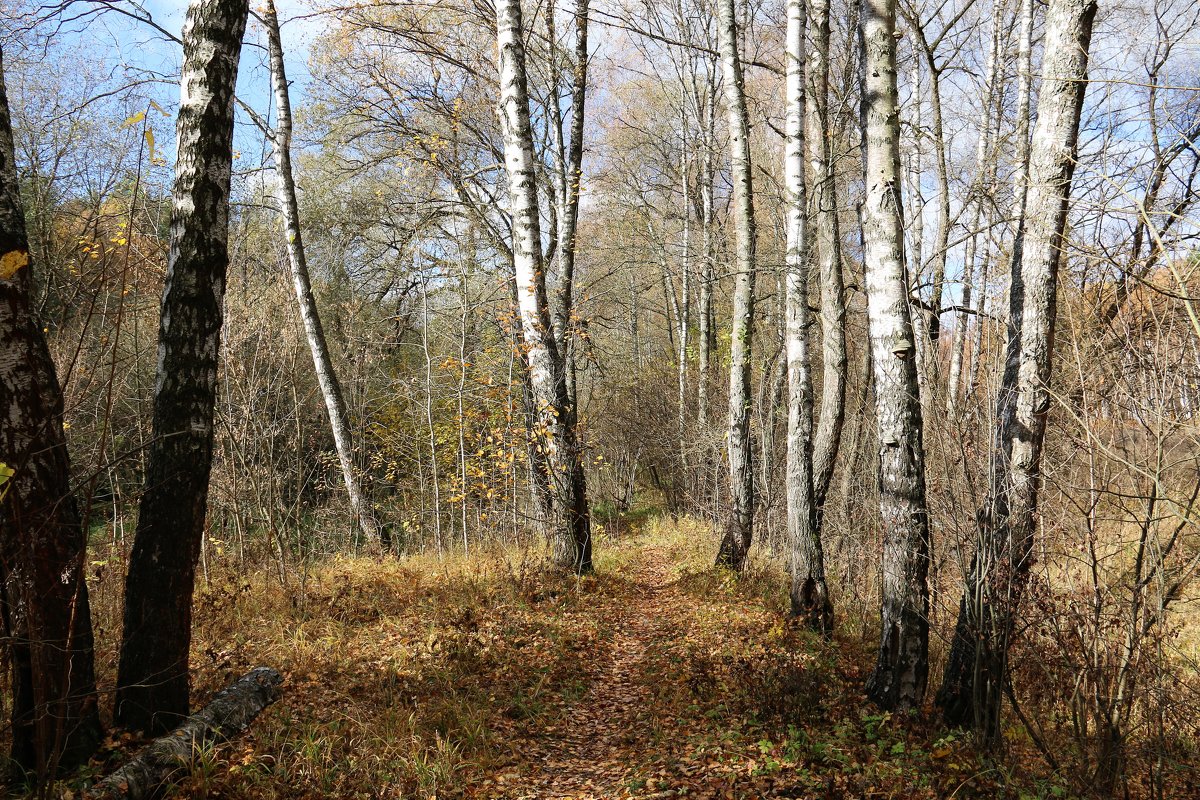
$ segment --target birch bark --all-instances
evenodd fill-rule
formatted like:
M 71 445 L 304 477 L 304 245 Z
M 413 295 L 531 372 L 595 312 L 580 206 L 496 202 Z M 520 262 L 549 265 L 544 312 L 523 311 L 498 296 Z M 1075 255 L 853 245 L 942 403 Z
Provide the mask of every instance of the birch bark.
M 993 447 L 989 495 L 981 514 L 978 547 L 970 570 L 938 701 L 948 722 L 974 725 L 991 744 L 998 741 L 1009 641 L 1032 561 L 1042 448 L 1050 405 L 1049 384 L 1052 362 L 1058 278 L 1086 82 L 1091 32 L 1098 4 L 1093 0 L 1051 0 L 1046 17 L 1046 39 L 1036 123 L 1032 139 L 1024 214 L 1019 224 L 1010 270 L 1009 330 L 1005 365 L 997 400 L 997 426 Z
M 341 386 L 331 359 L 324 331 L 312 289 L 300 224 L 298 199 L 291 159 L 291 140 L 293 124 L 280 30 L 273 0 L 266 0 L 263 17 L 268 34 L 270 71 L 277 116 L 276 128 L 271 136 L 277 175 L 277 196 L 280 204 L 288 259 L 299 310 L 323 399 L 325 404 L 351 510 L 356 524 L 369 543 L 379 543 L 380 531 L 358 481 L 355 469 L 353 439 Z
M 734 0 L 719 0 L 717 4 L 720 58 L 722 62 L 731 154 L 735 237 L 735 283 L 733 300 L 729 394 L 728 453 L 731 487 L 731 516 L 718 553 L 717 563 L 739 571 L 743 565 L 751 543 L 754 512 L 752 445 L 750 433 L 751 393 L 751 356 L 754 322 L 754 303 L 756 232 L 753 204 L 752 164 L 749 143 L 749 126 L 739 48 L 738 28 Z
M 966 311 L 972 301 L 972 295 L 976 288 L 973 284 L 980 226 L 986 188 L 990 188 L 985 177 L 989 172 L 986 160 L 991 153 L 994 133 L 993 119 L 999 124 L 999 113 L 993 116 L 997 86 L 997 74 L 1000 60 L 1001 28 L 1001 13 L 1005 4 L 997 2 L 994 7 L 984 86 L 984 102 L 985 116 L 978 137 L 975 156 L 973 178 L 967 202 L 971 204 L 970 226 L 962 271 L 962 295 L 958 305 L 960 310 L 955 313 L 955 325 L 952 337 L 951 357 L 946 396 L 946 412 L 952 420 L 957 417 L 966 335 L 969 319 Z
M 248 9 L 248 0 L 192 0 L 183 30 L 184 53 L 169 258 L 160 324 L 152 440 L 146 462 L 145 485 L 125 589 L 124 624 L 114 716 L 119 725 L 154 735 L 167 731 L 189 713 L 188 657 L 195 567 L 204 530 L 213 444 L 213 419 L 228 252 L 228 233 L 235 84 Z
M 496 4 L 500 83 L 500 117 L 513 229 L 513 260 L 518 304 L 534 402 L 537 410 L 539 443 L 546 456 L 545 464 L 550 488 L 552 560 L 557 566 L 584 573 L 592 571 L 590 524 L 585 483 L 566 380 L 565 364 L 553 334 L 542 254 L 532 130 L 530 120 L 520 0 L 502 0 Z
M 786 355 L 788 383 L 787 467 L 786 471 L 789 551 L 791 574 L 791 614 L 801 618 L 808 627 L 827 636 L 832 632 L 832 605 L 826 584 L 822 549 L 814 491 L 813 458 L 813 391 L 810 360 L 808 289 L 808 262 L 807 189 L 805 177 L 805 46 L 807 19 L 804 0 L 787 0 L 785 103 L 786 113 L 785 167 L 786 213 Z
M 820 519 L 834 469 L 844 423 L 847 362 L 844 321 L 846 313 L 841 258 L 841 247 L 830 145 L 831 136 L 828 113 L 830 25 L 828 0 L 809 0 L 808 7 L 812 32 L 806 73 L 808 88 L 805 97 L 806 141 L 815 191 L 811 193 L 814 240 L 820 284 L 820 311 L 822 335 L 822 392 L 813 450 L 814 502 Z
M 890 711 L 919 708 L 924 696 L 928 673 L 929 544 L 922 423 L 914 337 L 909 301 L 900 195 L 899 114 L 896 68 L 896 0 L 863 0 L 860 32 L 864 61 L 862 99 L 865 196 L 862 209 L 865 277 L 879 444 L 879 501 L 883 533 L 881 639 L 877 665 L 867 685 L 869 698 Z

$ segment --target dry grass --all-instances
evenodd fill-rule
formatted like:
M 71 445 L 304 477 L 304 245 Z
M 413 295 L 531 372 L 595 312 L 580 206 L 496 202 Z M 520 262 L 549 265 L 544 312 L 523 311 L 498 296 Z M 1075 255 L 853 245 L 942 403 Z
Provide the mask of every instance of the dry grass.
M 712 567 L 713 533 L 702 522 L 651 517 L 621 538 L 597 543 L 598 574 L 582 580 L 544 571 L 542 552 L 501 549 L 465 557 L 418 556 L 400 560 L 340 557 L 313 565 L 281 585 L 275 569 L 244 574 L 211 559 L 208 583 L 197 588 L 193 655 L 194 697 L 198 703 L 251 667 L 264 663 L 279 668 L 287 678 L 284 695 L 241 739 L 199 755 L 195 772 L 182 796 L 237 798 L 521 797 L 520 775 L 530 775 L 529 748 L 557 725 L 569 724 L 574 704 L 586 699 L 612 658 L 617 612 L 644 595 L 631 577 L 650 552 L 669 568 L 672 586 L 658 631 L 639 666 L 651 707 L 645 712 L 653 748 L 629 754 L 631 780 L 617 797 L 644 797 L 672 786 L 694 797 L 786 797 L 1009 798 L 1070 797 L 1071 775 L 1055 776 L 1042 764 L 1019 727 L 1013 727 L 1006 761 L 991 764 L 974 751 L 968 736 L 940 728 L 932 712 L 912 720 L 878 713 L 865 702 L 861 687 L 873 659 L 873 637 L 854 631 L 827 645 L 792 627 L 786 617 L 786 574 L 766 548 L 757 548 L 747 571 L 740 578 Z M 121 575 L 100 565 L 92 582 L 99 633 L 98 663 L 102 686 L 113 685 Z M 110 741 L 97 770 L 129 757 L 130 741 Z

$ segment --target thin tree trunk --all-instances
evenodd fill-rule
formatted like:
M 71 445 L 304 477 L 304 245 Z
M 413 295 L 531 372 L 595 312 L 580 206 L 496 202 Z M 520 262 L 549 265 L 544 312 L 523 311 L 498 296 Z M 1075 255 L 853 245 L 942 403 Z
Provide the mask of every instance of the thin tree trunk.
M 718 554 L 717 563 L 739 571 L 744 563 L 751 543 L 754 511 L 752 444 L 750 432 L 752 343 L 754 324 L 754 303 L 756 230 L 753 207 L 752 165 L 749 143 L 749 125 L 744 93 L 744 84 L 738 45 L 738 31 L 733 0 L 717 0 L 719 49 L 723 67 L 732 167 L 734 225 L 736 234 L 735 279 L 732 319 L 729 394 L 728 454 L 731 486 L 731 515 Z
M 32 268 L 3 72 L 3 55 L 0 51 L 0 407 L 6 424 L 0 426 L 0 454 L 11 473 L 0 487 L 0 609 L 11 672 L 11 756 L 17 767 L 38 780 L 85 763 L 99 744 L 102 731 L 98 714 L 93 662 L 93 638 L 87 588 L 83 573 L 86 539 L 75 496 L 71 493 L 69 455 L 63 431 L 63 396 L 43 330 L 34 313 Z
M 682 208 L 683 212 L 681 266 L 682 276 L 681 299 L 679 313 L 679 334 L 677 356 L 677 385 L 678 397 L 677 420 L 681 469 L 681 477 L 687 474 L 686 454 L 687 450 L 687 397 L 688 355 L 691 309 L 691 263 L 690 259 L 691 241 L 691 219 L 692 215 L 690 185 L 690 128 L 688 116 L 688 100 L 685 86 L 682 100 L 681 157 Z
M 1016 125 L 1014 135 L 1017 145 L 1013 214 L 1014 225 L 1018 226 L 1024 214 L 1027 188 L 1030 151 L 1030 108 L 1032 92 L 1032 34 L 1034 18 L 1033 0 L 1020 0 L 1018 52 L 1017 56 L 1018 90 L 1016 105 Z
M 271 78 L 278 120 L 272 139 L 277 170 L 278 196 L 282 214 L 286 245 L 295 293 L 319 385 L 324 400 L 350 506 L 355 522 L 368 542 L 379 543 L 380 531 L 356 477 L 353 440 L 341 387 L 332 361 L 311 285 L 299 217 L 299 208 L 290 150 L 293 124 L 280 29 L 273 0 L 266 0 L 264 18 L 268 35 Z
M 810 0 L 809 7 L 812 30 L 808 70 L 809 89 L 806 95 L 807 145 L 813 178 L 816 182 L 813 194 L 813 231 L 820 283 L 820 312 L 822 331 L 822 394 L 813 450 L 814 502 L 820 519 L 833 474 L 844 422 L 847 361 L 845 333 L 845 306 L 834 174 L 830 156 L 831 133 L 829 129 L 828 103 L 830 26 L 828 0 Z
M 935 174 L 937 178 L 939 196 L 937 238 L 934 244 L 933 271 L 930 280 L 929 309 L 921 308 L 922 326 L 932 351 L 928 366 L 931 371 L 936 370 L 940 332 L 940 309 L 948 255 L 951 224 L 949 173 L 941 96 L 941 70 L 936 66 L 935 55 L 926 43 L 922 31 L 920 38 L 925 54 L 929 73 L 930 103 L 933 130 Z M 924 349 L 927 341 L 919 341 L 919 345 Z
M 574 70 L 572 80 L 571 126 L 565 164 L 562 172 L 560 191 L 561 205 L 558 212 L 558 290 L 553 315 L 554 329 L 559 355 L 564 360 L 566 386 L 571 412 L 569 424 L 574 425 L 576 410 L 576 389 L 570 333 L 570 323 L 574 299 L 574 273 L 577 249 L 577 236 L 580 190 L 581 186 L 588 59 L 589 0 L 577 0 L 574 13 L 575 35 Z M 553 89 L 557 98 L 557 84 Z
M 881 641 L 876 668 L 867 685 L 868 697 L 887 710 L 918 709 L 924 696 L 928 672 L 929 544 L 922 422 L 906 268 L 900 190 L 899 129 L 895 34 L 896 0 L 863 0 L 860 33 L 864 61 L 863 107 L 865 199 L 862 206 L 864 261 L 879 443 L 879 504 L 883 531 Z
M 997 400 L 996 430 L 987 503 L 980 516 L 979 545 L 971 567 L 938 700 L 948 723 L 973 723 L 989 743 L 998 740 L 1009 640 L 1032 560 L 1042 447 L 1051 400 L 1049 390 L 1053 349 L 1057 286 L 1086 80 L 1091 32 L 1097 6 L 1094 0 L 1052 0 L 1047 11 L 1045 52 L 1036 126 L 1032 140 L 1025 210 L 1014 246 L 1010 272 L 1009 330 L 1005 368 Z
M 422 346 L 425 364 L 425 418 L 427 433 L 431 468 L 434 528 L 435 541 L 440 555 L 444 545 L 442 521 L 441 486 L 433 408 L 433 365 L 429 342 L 429 322 L 428 287 L 424 284 L 421 289 L 422 309 Z
M 699 301 L 699 375 L 697 381 L 698 418 L 702 434 L 707 435 L 709 423 L 709 384 L 711 377 L 711 365 L 715 336 L 713 328 L 713 293 L 715 277 L 714 195 L 715 105 L 716 84 L 714 75 L 708 71 L 709 80 L 706 90 L 703 129 L 703 158 L 701 192 L 702 240 L 703 259 Z
M 960 309 L 955 315 L 955 325 L 952 337 L 951 357 L 946 396 L 946 412 L 952 420 L 957 417 L 968 315 L 966 310 L 970 305 L 974 288 L 972 282 L 980 232 L 978 229 L 983 216 L 984 198 L 991 187 L 985 177 L 989 171 L 986 160 L 992 152 L 993 118 L 998 128 L 1000 113 L 993 117 L 994 98 L 998 94 L 997 81 L 1000 58 L 1002 3 L 996 3 L 993 10 L 991 34 L 984 85 L 984 104 L 985 114 L 977 142 L 972 183 L 966 201 L 971 204 L 970 226 L 962 272 L 962 295 L 958 305 Z
M 786 355 L 789 393 L 788 408 L 786 491 L 788 511 L 789 563 L 791 572 L 790 604 L 792 616 L 800 617 L 809 628 L 825 635 L 832 633 L 832 605 L 825 579 L 824 561 L 814 491 L 813 458 L 813 394 L 809 342 L 807 202 L 805 172 L 805 44 L 807 21 L 804 0 L 788 0 L 786 43 L 786 100 L 785 188 L 787 193 L 786 268 Z
M 160 325 L 152 440 L 146 466 L 145 483 L 126 584 L 124 624 L 114 717 L 119 725 L 147 733 L 160 733 L 173 727 L 189 710 L 188 660 L 195 565 L 204 528 L 213 440 L 213 418 L 226 270 L 235 83 L 248 10 L 248 0 L 192 0 L 183 31 L 184 55 L 169 259 Z
M 553 334 L 542 257 L 532 132 L 530 120 L 520 0 L 500 0 L 496 5 L 500 82 L 500 115 L 513 228 L 513 259 L 518 301 L 531 385 L 539 421 L 538 435 L 542 436 L 553 508 L 552 559 L 556 565 L 583 573 L 592 571 L 590 524 L 585 481 L 575 430 L 564 361 Z

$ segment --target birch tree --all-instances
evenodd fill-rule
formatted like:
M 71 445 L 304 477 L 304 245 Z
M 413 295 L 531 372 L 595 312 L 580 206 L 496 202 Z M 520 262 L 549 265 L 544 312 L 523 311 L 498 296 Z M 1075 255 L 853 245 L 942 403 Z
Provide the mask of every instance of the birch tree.
M 549 472 L 552 536 L 552 560 L 557 566 L 583 573 L 592 571 L 590 524 L 585 482 L 567 386 L 563 356 L 554 337 L 545 280 L 536 179 L 536 166 L 530 117 L 520 0 L 503 0 L 496 3 L 496 14 L 500 83 L 500 119 L 512 221 L 512 251 L 518 305 L 531 385 L 538 421 L 537 435 L 546 454 L 545 469 Z
M 733 188 L 732 212 L 736 238 L 734 272 L 735 282 L 733 299 L 729 391 L 728 454 L 731 488 L 731 515 L 717 558 L 717 564 L 739 571 L 743 565 L 751 543 L 754 512 L 754 482 L 750 428 L 751 402 L 751 356 L 754 322 L 756 230 L 753 205 L 753 187 L 748 120 L 734 0 L 717 0 L 719 50 L 723 73 Z
M 809 0 L 807 7 L 811 30 L 806 73 L 809 88 L 805 95 L 806 145 L 811 171 L 815 184 L 810 196 L 812 211 L 812 239 L 816 256 L 820 286 L 820 312 L 822 335 L 822 393 L 813 449 L 814 502 L 820 518 L 832 477 L 845 417 L 845 400 L 847 361 L 845 333 L 846 311 L 841 261 L 841 245 L 830 143 L 832 137 L 828 109 L 830 57 L 830 12 L 828 0 Z
M 1003 3 L 996 3 L 993 10 L 991 31 L 983 90 L 984 116 L 977 140 L 973 174 L 966 201 L 971 209 L 962 274 L 962 294 L 955 317 L 946 394 L 946 411 L 952 420 L 957 417 L 969 309 L 976 290 L 983 291 L 983 287 L 974 285 L 975 267 L 980 235 L 979 227 L 984 217 L 985 197 L 994 193 L 993 182 L 988 179 L 995 174 L 994 160 L 989 164 L 988 158 L 994 158 L 993 142 L 1001 120 L 1001 109 L 996 107 L 999 94 L 998 78 L 1001 56 Z M 984 237 L 984 246 L 986 251 L 988 239 Z
M 159 734 L 173 727 L 189 710 L 188 660 L 195 567 L 203 537 L 213 448 L 213 420 L 227 262 L 235 83 L 248 10 L 248 0 L 194 0 L 189 6 L 182 36 L 184 51 L 168 265 L 160 321 L 152 439 L 146 459 L 145 482 L 126 582 L 124 622 L 114 719 L 126 728 Z
M 922 422 L 913 327 L 910 311 L 900 195 L 899 112 L 896 66 L 896 0 L 863 0 L 860 36 L 864 57 L 862 102 L 865 197 L 861 209 L 867 307 L 879 445 L 879 501 L 883 535 L 881 641 L 876 667 L 867 685 L 868 697 L 887 710 L 905 710 L 919 707 L 924 697 L 928 673 L 929 543 Z
M 558 282 L 553 315 L 554 332 L 557 346 L 566 367 L 567 388 L 573 415 L 570 424 L 574 424 L 576 397 L 570 328 L 574 298 L 575 268 L 584 143 L 585 107 L 587 91 L 589 0 L 576 0 L 574 14 L 575 38 L 574 42 L 571 85 L 571 110 L 569 136 L 564 146 L 562 139 L 562 115 L 558 100 L 558 80 L 551 87 L 551 114 L 555 128 L 555 167 L 557 215 L 557 240 Z
M 63 430 L 63 396 L 44 333 L 33 306 L 30 250 L 15 158 L 12 128 L 0 50 L 0 406 L 5 424 L 0 425 L 0 459 L 4 460 L 6 481 L 0 486 L 0 597 L 7 658 L 11 667 L 11 757 L 19 769 L 38 778 L 85 763 L 98 746 L 102 732 L 98 714 L 93 662 L 93 634 L 84 571 L 86 537 L 76 500 L 71 491 L 69 457 Z
M 825 580 L 824 563 L 814 491 L 813 458 L 813 390 L 810 361 L 808 290 L 808 237 L 805 168 L 805 44 L 807 20 L 804 0 L 788 0 L 787 9 L 785 102 L 786 108 L 785 185 L 787 199 L 786 218 L 786 357 L 789 393 L 788 408 L 786 492 L 791 576 L 791 613 L 802 618 L 807 626 L 824 634 L 832 631 L 832 606 Z
M 328 416 L 353 518 L 368 542 L 379 543 L 380 531 L 358 481 L 354 460 L 354 448 L 349 418 L 340 383 L 333 365 L 311 284 L 300 223 L 298 198 L 291 158 L 292 114 L 279 23 L 273 0 L 266 0 L 263 19 L 267 31 L 271 80 L 277 116 L 276 127 L 270 135 L 276 167 L 277 191 L 290 270 L 300 315 Z
M 1009 321 L 1005 366 L 998 395 L 988 499 L 981 512 L 978 547 L 970 569 L 938 701 L 948 722 L 974 725 L 991 742 L 998 740 L 1001 707 L 1007 672 L 1007 655 L 1015 618 L 1032 563 L 1042 448 L 1051 400 L 1049 389 L 1054 341 L 1057 286 L 1087 73 L 1092 26 L 1097 8 L 1095 0 L 1052 0 L 1047 10 L 1043 74 L 1030 153 L 1024 213 L 1020 223 L 1010 265 Z

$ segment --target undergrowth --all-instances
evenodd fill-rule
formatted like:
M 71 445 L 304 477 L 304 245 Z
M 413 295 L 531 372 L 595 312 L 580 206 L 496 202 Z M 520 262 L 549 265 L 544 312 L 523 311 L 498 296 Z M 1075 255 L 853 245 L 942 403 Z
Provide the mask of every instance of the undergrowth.
M 616 797 L 1071 798 L 1068 779 L 1050 774 L 1014 730 L 1005 759 L 991 763 L 977 754 L 968 735 L 939 727 L 933 714 L 903 718 L 879 712 L 864 700 L 862 685 L 875 653 L 860 637 L 824 642 L 793 626 L 786 616 L 786 576 L 769 554 L 757 554 L 741 577 L 712 567 L 712 533 L 699 522 L 658 517 L 597 544 L 597 574 L 581 579 L 541 569 L 541 554 L 503 551 L 464 557 L 337 558 L 311 567 L 302 582 L 214 569 L 197 591 L 192 661 L 197 705 L 254 665 L 273 665 L 286 675 L 283 697 L 239 739 L 198 755 L 197 770 L 177 792 L 188 797 L 271 798 L 533 797 L 520 784 L 538 765 L 527 763 L 526 745 L 564 722 L 604 676 L 622 613 L 654 614 L 654 633 L 638 663 L 638 680 L 644 682 L 646 730 L 630 738 L 627 782 Z M 101 681 L 111 681 L 115 652 L 115 574 L 93 576 L 103 634 L 97 646 Z M 638 566 L 649 558 L 667 566 L 670 587 L 649 606 Z M 115 735 L 94 767 L 100 772 L 127 758 L 135 743 Z

